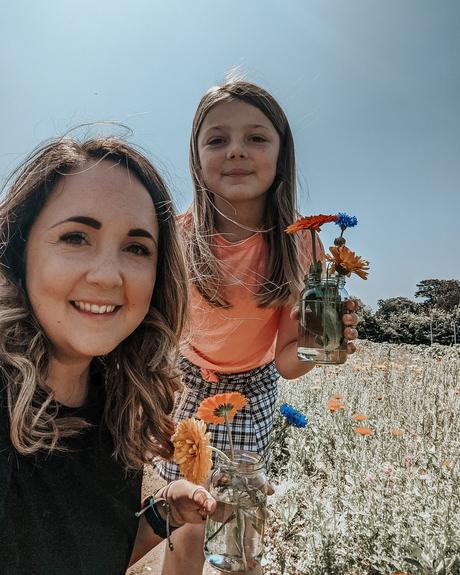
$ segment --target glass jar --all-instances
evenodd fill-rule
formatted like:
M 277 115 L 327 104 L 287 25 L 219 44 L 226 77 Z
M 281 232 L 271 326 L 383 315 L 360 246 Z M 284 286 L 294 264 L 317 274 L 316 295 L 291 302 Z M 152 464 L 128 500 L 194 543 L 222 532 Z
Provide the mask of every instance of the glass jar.
M 309 361 L 325 365 L 345 363 L 346 355 L 347 341 L 343 336 L 343 329 L 342 316 L 345 311 L 344 303 L 349 297 L 344 287 L 346 278 L 342 275 L 324 275 L 310 274 L 305 280 L 305 287 L 300 296 L 299 313 L 298 358 L 302 361 Z
M 212 516 L 207 518 L 204 549 L 206 559 L 216 570 L 235 573 L 251 573 L 259 572 L 263 553 L 263 543 L 267 505 L 267 482 L 264 459 L 257 453 L 246 451 L 235 451 L 234 463 L 219 460 L 218 465 L 211 477 L 210 492 L 217 501 L 217 510 Z

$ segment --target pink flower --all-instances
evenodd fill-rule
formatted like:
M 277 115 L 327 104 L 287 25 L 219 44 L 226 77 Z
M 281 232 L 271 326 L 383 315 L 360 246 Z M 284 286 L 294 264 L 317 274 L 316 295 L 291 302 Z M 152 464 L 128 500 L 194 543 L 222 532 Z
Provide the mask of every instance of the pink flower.
M 391 478 L 393 474 L 394 469 L 392 465 L 387 463 L 384 469 L 385 475 L 389 478 Z
M 366 479 L 367 481 L 371 483 L 371 482 L 375 481 L 376 477 L 374 474 L 370 473 L 368 475 L 367 473 Z

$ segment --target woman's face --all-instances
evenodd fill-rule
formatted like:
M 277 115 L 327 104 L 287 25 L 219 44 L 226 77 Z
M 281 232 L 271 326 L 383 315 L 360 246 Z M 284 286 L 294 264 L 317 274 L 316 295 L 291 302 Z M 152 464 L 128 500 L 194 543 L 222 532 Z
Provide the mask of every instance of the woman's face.
M 26 246 L 26 288 L 34 313 L 51 343 L 55 357 L 63 361 L 84 361 L 110 352 L 136 329 L 148 312 L 156 278 L 158 238 L 158 225 L 153 202 L 146 188 L 126 168 L 105 160 L 97 162 L 89 162 L 59 180 L 33 225 Z

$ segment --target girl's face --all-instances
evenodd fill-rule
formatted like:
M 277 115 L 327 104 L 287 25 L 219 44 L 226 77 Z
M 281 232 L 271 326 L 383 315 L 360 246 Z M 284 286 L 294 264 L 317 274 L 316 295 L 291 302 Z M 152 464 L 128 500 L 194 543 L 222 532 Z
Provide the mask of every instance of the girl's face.
M 54 356 L 63 361 L 86 361 L 95 356 L 109 353 L 139 326 L 149 309 L 156 277 L 158 226 L 153 202 L 146 188 L 125 168 L 104 160 L 97 163 L 88 163 L 59 180 L 33 225 L 26 246 L 26 288 L 34 313 L 52 344 Z
M 251 202 L 264 203 L 266 194 L 275 179 L 280 145 L 280 138 L 273 124 L 258 108 L 238 100 L 218 104 L 210 110 L 203 121 L 198 136 L 198 150 L 202 177 L 208 190 L 214 193 L 217 207 L 223 207 L 228 202 L 234 206 L 241 202 Z M 218 202 L 221 197 L 227 202 Z

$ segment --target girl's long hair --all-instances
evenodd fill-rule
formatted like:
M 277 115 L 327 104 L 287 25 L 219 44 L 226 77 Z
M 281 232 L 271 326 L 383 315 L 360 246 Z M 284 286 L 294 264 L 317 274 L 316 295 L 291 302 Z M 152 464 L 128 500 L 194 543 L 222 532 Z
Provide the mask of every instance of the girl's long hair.
M 240 80 L 232 80 L 220 86 L 212 88 L 203 96 L 198 106 L 193 122 L 190 143 L 190 164 L 194 188 L 194 198 L 190 209 L 184 215 L 183 230 L 188 264 L 192 282 L 204 298 L 212 305 L 218 307 L 230 307 L 224 288 L 224 273 L 218 260 L 214 255 L 212 249 L 212 239 L 215 234 L 214 223 L 215 210 L 212 190 L 207 189 L 202 176 L 198 148 L 198 136 L 205 117 L 212 108 L 219 104 L 236 100 L 240 100 L 257 108 L 270 120 L 280 136 L 280 148 L 275 179 L 267 194 L 265 213 L 265 225 L 263 236 L 268 245 L 268 259 L 266 267 L 265 279 L 261 284 L 257 298 L 258 307 L 268 307 L 284 305 L 299 293 L 302 278 L 298 261 L 298 239 L 293 235 L 288 235 L 284 231 L 298 216 L 296 205 L 296 175 L 294 145 L 292 134 L 288 121 L 281 107 L 271 95 L 259 86 Z
M 9 412 L 11 441 L 16 450 L 23 454 L 31 454 L 41 449 L 66 449 L 60 439 L 77 434 L 88 425 L 81 417 L 57 417 L 57 405 L 53 398 L 53 393 L 46 385 L 48 367 L 52 353 L 50 343 L 34 315 L 25 287 L 25 248 L 30 229 L 59 179 L 89 161 L 109 161 L 124 167 L 145 186 L 153 201 L 159 226 L 158 259 L 156 281 L 148 313 L 137 329 L 102 360 L 105 374 L 106 399 L 104 419 L 113 439 L 115 455 L 127 469 L 139 469 L 149 455 L 170 458 L 173 449 L 171 439 L 173 424 L 169 415 L 173 408 L 174 393 L 180 386 L 176 365 L 179 341 L 186 317 L 187 301 L 187 282 L 185 265 L 176 227 L 175 211 L 169 194 L 161 178 L 153 166 L 141 153 L 118 138 L 96 138 L 81 142 L 67 138 L 50 142 L 36 150 L 11 177 L 12 183 L 0 207 L 0 376 Z

